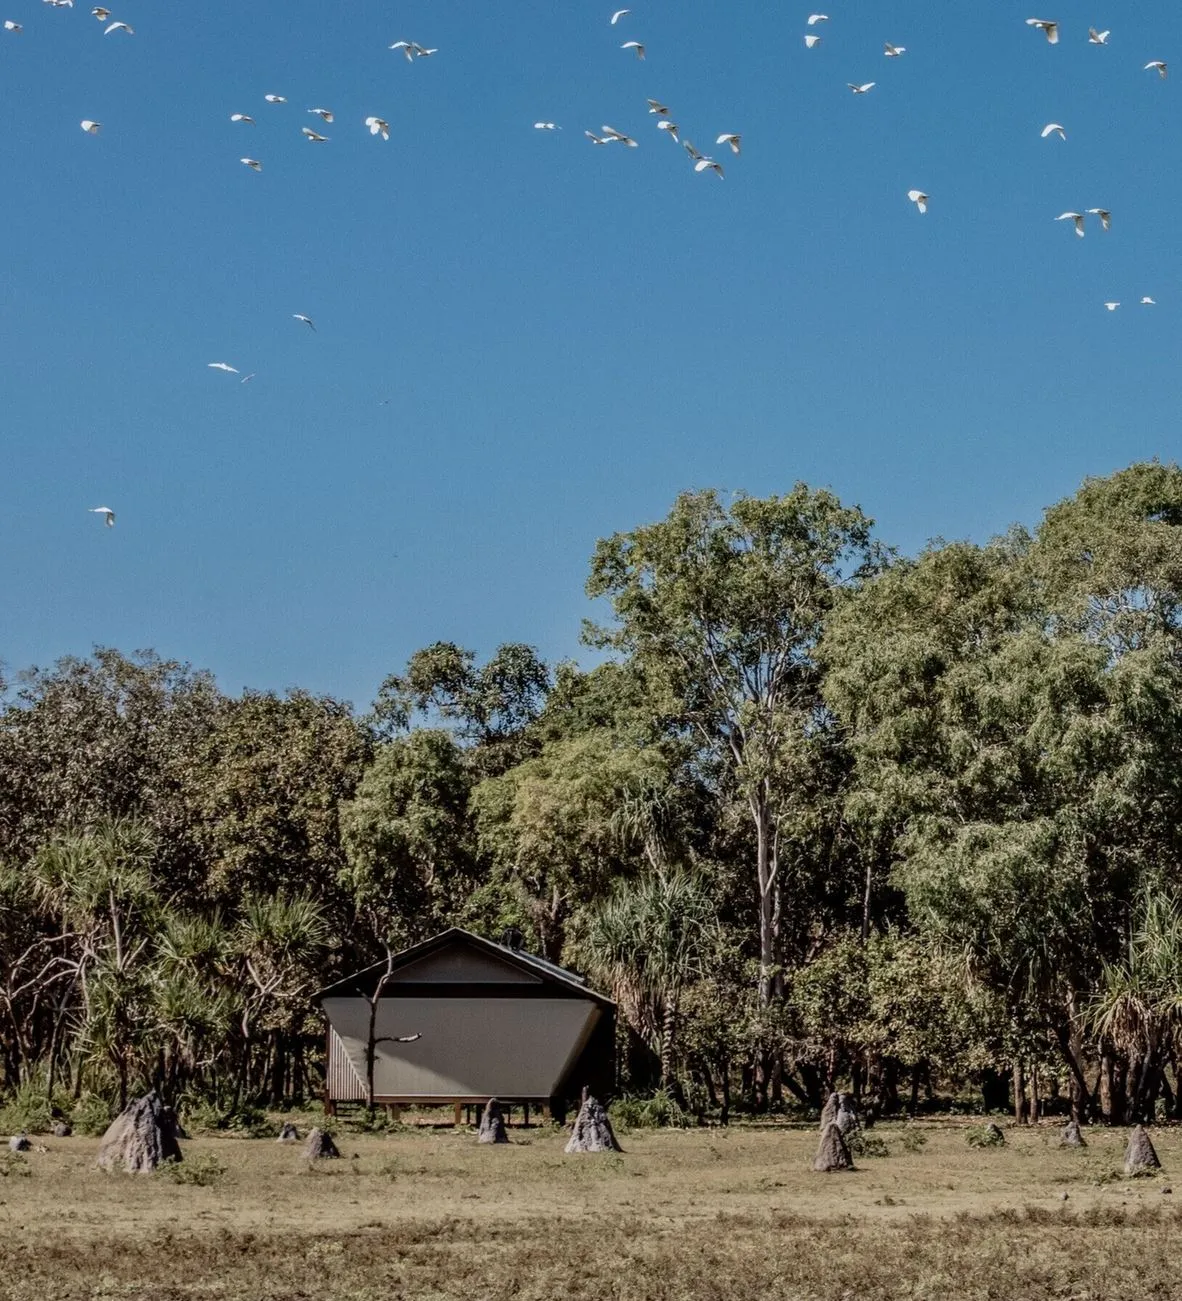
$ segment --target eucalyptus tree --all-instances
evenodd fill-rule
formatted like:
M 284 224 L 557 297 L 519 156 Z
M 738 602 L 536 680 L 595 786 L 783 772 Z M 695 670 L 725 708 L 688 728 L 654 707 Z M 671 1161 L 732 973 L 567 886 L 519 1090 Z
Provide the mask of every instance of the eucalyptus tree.
M 342 806 L 340 815 L 345 861 L 338 877 L 372 945 L 387 940 L 401 944 L 416 941 L 455 918 L 476 883 L 475 840 L 469 803 L 473 777 L 459 746 L 447 730 L 420 728 L 382 744 L 352 798 Z
M 1017 1066 L 1050 1033 L 1074 1079 L 1074 1105 L 1085 1108 L 1089 1091 L 1082 1071 L 1081 1005 L 1118 949 L 1140 887 L 1181 853 L 1182 797 L 1177 745 L 1182 714 L 1182 474 L 1175 466 L 1139 465 L 1103 480 L 1089 480 L 1075 497 L 1052 507 L 1033 535 L 1018 530 L 985 546 L 941 544 L 871 583 L 830 622 L 823 650 L 827 697 L 851 739 L 856 764 L 847 816 L 871 824 L 886 843 L 913 922 L 938 943 L 963 950 L 970 971 L 1006 997 Z
M 544 956 L 560 961 L 572 910 L 603 897 L 617 877 L 635 874 L 647 855 L 656 854 L 662 803 L 673 782 L 669 757 L 659 746 L 632 746 L 627 740 L 602 729 L 545 744 L 538 755 L 478 784 L 471 797 L 479 850 L 495 873 L 516 890 L 535 930 Z
M 314 891 L 328 908 L 341 906 L 336 882 L 344 864 L 339 821 L 341 805 L 353 796 L 372 753 L 372 740 L 345 702 L 295 689 L 283 695 L 250 691 L 221 705 L 213 726 L 194 756 L 195 776 L 188 790 L 193 817 L 207 864 L 204 898 L 233 908 L 244 896 Z
M 793 822 L 809 813 L 796 794 L 798 769 L 823 751 L 830 738 L 815 650 L 825 622 L 845 591 L 881 568 L 887 557 L 872 535 L 872 521 L 857 508 L 844 506 L 833 494 L 798 484 L 788 494 L 761 499 L 740 496 L 727 507 L 713 491 L 682 494 L 665 520 L 599 541 L 592 562 L 587 594 L 610 601 L 614 621 L 607 627 L 587 627 L 588 642 L 632 657 L 670 726 L 695 741 L 702 765 L 714 765 L 723 791 L 732 790 L 744 808 L 752 838 L 751 872 L 758 917 L 759 993 L 764 1004 L 782 987 L 784 911 L 795 903 L 785 890 L 783 852 L 789 841 L 799 857 L 797 877 L 824 871 L 828 863 L 813 858 L 814 836 L 794 834 Z
M 223 702 L 211 675 L 145 651 L 129 656 L 101 646 L 88 658 L 66 657 L 47 669 L 33 668 L 14 675 L 0 699 L 0 857 L 17 864 L 26 861 L 47 838 L 109 818 L 132 817 L 154 831 L 158 860 L 176 889 L 197 884 L 204 869 L 193 832 L 187 792 L 195 776 L 196 758 Z
M 482 665 L 477 664 L 475 653 L 448 642 L 439 642 L 413 653 L 404 672 L 385 678 L 374 706 L 374 722 L 387 737 L 405 731 L 418 719 L 452 728 L 481 776 L 496 775 L 532 752 L 528 731 L 542 711 L 551 685 L 551 672 L 532 647 L 521 643 L 505 643 Z

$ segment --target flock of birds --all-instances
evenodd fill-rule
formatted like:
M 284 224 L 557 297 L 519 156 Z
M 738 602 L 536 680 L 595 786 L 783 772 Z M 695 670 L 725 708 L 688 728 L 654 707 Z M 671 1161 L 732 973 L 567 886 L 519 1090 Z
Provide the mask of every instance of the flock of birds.
M 656 126 L 685 151 L 696 173 L 712 172 L 722 180 L 725 175 L 723 166 L 712 157 L 701 152 L 688 139 L 682 141 L 678 124 L 672 119 L 669 108 L 656 99 L 646 99 L 649 114 L 657 116 Z M 607 124 L 602 124 L 599 131 L 585 130 L 584 135 L 593 145 L 602 146 L 617 144 L 632 148 L 638 147 L 639 141 Z M 723 132 L 716 137 L 715 145 L 728 147 L 735 156 L 741 154 L 741 134 L 734 132 Z M 620 49 L 633 53 L 640 62 L 646 59 L 647 48 L 644 43 L 635 39 L 629 39 L 621 43 Z M 612 27 L 617 26 L 622 19 L 633 14 L 629 8 L 623 8 L 612 12 L 609 22 Z M 534 123 L 535 130 L 554 131 L 563 129 L 557 123 L 550 121 L 538 121 Z
M 716 159 L 699 151 L 689 139 L 684 139 L 669 107 L 653 98 L 647 99 L 648 113 L 656 118 L 655 127 L 685 151 L 694 171 L 724 177 L 724 168 Z M 1088 216 L 1096 217 L 1102 232 L 1111 230 L 1112 211 L 1099 207 L 1065 211 L 1053 220 L 1071 222 L 1076 237 L 1085 238 Z M 637 148 L 640 142 L 626 133 L 604 123 L 598 131 L 584 130 L 584 135 L 593 145 Z M 102 26 L 103 35 L 134 36 L 134 30 L 127 22 L 113 18 L 111 10 L 98 4 L 89 11 Z M 402 38 L 388 46 L 411 63 L 439 54 L 439 50 Z M 1056 20 L 1031 17 L 1025 20 L 1027 26 L 1043 34 L 1049 45 L 1059 45 L 1062 25 Z M 830 20 L 826 13 L 812 13 L 806 18 L 805 49 L 816 49 L 824 39 L 816 29 Z M 389 141 L 391 128 L 388 120 L 372 113 L 362 120 L 370 135 Z M 726 131 L 717 134 L 714 145 L 727 147 L 735 157 L 741 154 L 742 138 L 740 132 Z M 243 385 L 256 377 L 254 372 L 244 374 L 226 361 L 207 362 L 208 368 L 237 376 Z M 906 196 L 920 214 L 927 214 L 930 195 L 920 188 L 910 188 Z M 648 55 L 645 43 L 630 37 L 619 48 L 643 62 Z M 1089 27 L 1087 41 L 1093 46 L 1108 47 L 1111 31 Z M 333 125 L 336 114 L 326 107 L 311 107 L 305 111 L 318 119 L 318 125 Z M 331 138 L 318 129 L 304 124 L 300 132 L 309 143 L 324 144 Z M 1041 138 L 1068 139 L 1065 126 L 1053 121 L 1042 128 Z M 1162 81 L 1169 75 L 1166 61 L 1153 58 L 1144 65 L 1144 72 L 1155 72 Z M 888 60 L 905 56 L 907 47 L 886 40 L 882 52 Z M 855 96 L 866 96 L 878 83 L 874 81 L 845 83 Z M 256 118 L 238 110 L 228 116 L 234 126 L 256 126 Z M 79 123 L 84 134 L 96 137 L 102 130 L 102 122 L 88 118 Z M 115 512 L 106 506 L 91 508 L 109 528 L 115 524 Z M 610 14 L 609 26 L 616 27 L 633 13 L 629 8 L 619 8 Z M 262 98 L 268 106 L 288 105 L 287 96 L 268 91 Z M 535 130 L 552 132 L 563 130 L 555 121 L 538 120 L 533 125 Z M 262 160 L 244 155 L 239 163 L 257 173 L 263 170 Z M 17 36 L 24 30 L 21 23 L 10 19 L 3 22 L 3 31 Z M 76 0 L 43 0 L 44 5 L 72 10 Z M 293 312 L 293 319 L 315 331 L 314 321 L 306 314 Z M 1156 300 L 1147 295 L 1140 297 L 1140 305 L 1153 306 Z M 1122 304 L 1115 300 L 1103 303 L 1110 313 Z

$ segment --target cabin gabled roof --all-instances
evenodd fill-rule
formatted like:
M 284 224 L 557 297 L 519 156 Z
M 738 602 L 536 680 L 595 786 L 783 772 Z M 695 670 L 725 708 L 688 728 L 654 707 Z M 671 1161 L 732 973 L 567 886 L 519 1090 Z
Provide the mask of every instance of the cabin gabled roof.
M 528 992 L 534 996 L 545 992 L 564 997 L 579 997 L 606 1007 L 614 1007 L 614 1001 L 594 991 L 581 975 L 543 959 L 505 946 L 458 927 L 453 927 L 394 955 L 391 976 L 450 948 L 465 948 L 512 971 L 519 979 L 511 983 L 489 981 L 487 991 L 480 991 L 481 981 L 463 985 L 472 992 L 495 992 L 507 995 Z M 380 961 L 321 990 L 312 997 L 316 1000 L 353 995 L 369 997 L 386 968 L 386 961 Z M 443 982 L 432 980 L 429 976 L 422 981 L 406 980 L 390 982 L 382 998 L 411 993 L 421 996 L 431 988 L 443 989 Z

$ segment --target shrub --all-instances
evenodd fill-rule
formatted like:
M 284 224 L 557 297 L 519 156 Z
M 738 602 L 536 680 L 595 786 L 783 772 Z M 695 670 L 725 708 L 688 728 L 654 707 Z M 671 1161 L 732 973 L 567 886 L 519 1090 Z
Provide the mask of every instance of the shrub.
M 878 1136 L 866 1134 L 863 1130 L 858 1130 L 846 1136 L 846 1141 L 850 1151 L 853 1155 L 872 1158 L 889 1156 L 889 1149 L 887 1143 Z
M 200 1154 L 188 1160 L 168 1162 L 158 1168 L 157 1176 L 177 1185 L 210 1186 L 219 1183 L 226 1172 L 226 1168 L 211 1154 Z
M 609 1108 L 609 1117 L 613 1124 L 625 1130 L 664 1127 L 689 1128 L 694 1118 L 683 1109 L 667 1090 L 659 1089 L 649 1098 L 626 1097 L 614 1101 Z
M 209 1100 L 199 1099 L 182 1103 L 185 1128 L 194 1133 L 230 1132 L 250 1137 L 265 1137 L 271 1133 L 272 1128 L 263 1110 L 248 1106 L 241 1106 L 235 1110 L 225 1111 Z
M 9 1151 L 0 1154 L 0 1177 L 9 1177 L 14 1176 L 27 1177 L 32 1174 L 31 1168 L 23 1155 Z
M 996 1147 L 1003 1146 L 1005 1142 L 1004 1134 L 996 1124 L 990 1122 L 985 1124 L 969 1128 L 966 1132 L 966 1141 L 970 1146 L 978 1148 Z
M 927 1135 L 919 1129 L 905 1128 L 900 1135 L 900 1143 L 904 1151 L 911 1153 L 919 1153 L 927 1143 Z
M 0 1109 L 0 1133 L 6 1134 L 25 1133 L 45 1133 L 52 1129 L 54 1122 L 54 1109 L 51 1099 L 34 1085 L 26 1083 L 18 1088 Z
M 112 1109 L 107 1100 L 99 1095 L 91 1093 L 85 1093 L 74 1106 L 70 1115 L 70 1123 L 75 1133 L 85 1136 L 98 1136 L 105 1132 L 112 1119 Z

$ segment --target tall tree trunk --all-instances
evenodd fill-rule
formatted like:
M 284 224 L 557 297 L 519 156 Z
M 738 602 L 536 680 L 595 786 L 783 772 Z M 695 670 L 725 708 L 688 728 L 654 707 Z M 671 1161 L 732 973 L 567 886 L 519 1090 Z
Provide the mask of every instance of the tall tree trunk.
M 778 964 L 778 956 L 775 929 L 776 900 L 775 895 L 776 882 L 773 871 L 770 818 L 765 794 L 761 791 L 751 798 L 751 810 L 756 829 L 757 880 L 759 895 L 759 941 L 760 945 L 759 1000 L 761 1006 L 768 1006 L 772 999 Z
M 664 1003 L 662 1025 L 660 1063 L 662 1087 L 668 1089 L 671 1085 L 673 1074 L 674 1046 L 678 1008 L 678 996 L 675 990 L 667 994 Z
M 1023 1066 L 1020 1059 L 1013 1062 L 1013 1103 L 1015 1120 L 1018 1125 L 1023 1125 L 1025 1116 L 1025 1090 Z

